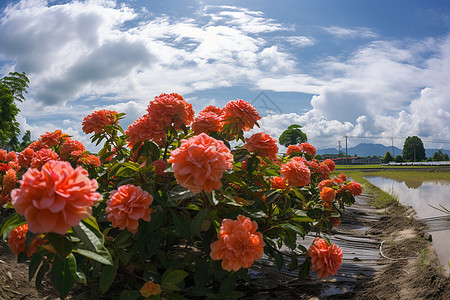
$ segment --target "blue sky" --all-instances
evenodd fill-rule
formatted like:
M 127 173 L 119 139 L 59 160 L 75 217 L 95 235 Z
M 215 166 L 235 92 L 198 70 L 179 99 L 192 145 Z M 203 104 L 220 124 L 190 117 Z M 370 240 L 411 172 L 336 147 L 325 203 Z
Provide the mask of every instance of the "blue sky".
M 95 110 L 105 108 L 128 113 L 122 124 L 124 128 L 144 113 L 149 101 L 161 93 L 178 92 L 194 105 L 196 113 L 211 103 L 222 108 L 229 100 L 242 99 L 254 103 L 264 117 L 261 121 L 261 128 L 254 131 L 264 131 L 276 138 L 292 123 L 301 124 L 311 143 L 318 148 L 335 147 L 349 135 L 349 147 L 366 141 L 390 145 L 393 137 L 395 145 L 401 148 L 405 138 L 412 135 L 421 137 L 427 148 L 450 148 L 450 3 L 446 1 L 284 1 L 119 1 L 107 0 L 85 1 L 58 1 L 28 0 L 1 2 L 0 11 L 0 77 L 11 71 L 26 72 L 32 82 L 26 102 L 20 105 L 21 112 L 18 118 L 22 131 L 31 130 L 34 139 L 45 132 L 60 129 L 88 145 L 90 139 L 80 131 L 82 118 Z M 260 96 L 261 91 L 266 103 L 275 103 L 277 110 L 266 111 Z

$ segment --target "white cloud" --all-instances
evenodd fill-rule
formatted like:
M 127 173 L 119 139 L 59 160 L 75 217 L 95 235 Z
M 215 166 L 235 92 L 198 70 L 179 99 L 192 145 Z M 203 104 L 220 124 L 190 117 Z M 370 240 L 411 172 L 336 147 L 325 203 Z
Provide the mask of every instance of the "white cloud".
M 332 26 L 328 27 L 322 27 L 323 30 L 339 38 L 375 38 L 379 36 L 374 32 L 368 28 L 362 27 L 358 27 L 353 29 L 340 27 L 336 26 Z
M 301 48 L 314 45 L 314 40 L 308 37 L 304 36 L 291 36 L 286 38 L 286 40 L 290 43 L 296 46 Z

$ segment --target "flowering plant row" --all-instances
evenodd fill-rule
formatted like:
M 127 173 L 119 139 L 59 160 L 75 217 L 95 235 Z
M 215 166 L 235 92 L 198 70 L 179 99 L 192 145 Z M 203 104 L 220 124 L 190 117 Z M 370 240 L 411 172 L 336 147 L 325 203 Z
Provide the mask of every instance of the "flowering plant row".
M 274 260 L 280 269 L 290 256 L 289 269 L 299 271 L 299 277 L 307 277 L 311 268 L 321 278 L 336 274 L 342 262 L 342 250 L 320 235 L 340 223 L 340 216 L 345 207 L 354 203 L 354 196 L 361 194 L 361 184 L 347 181 L 345 174 L 330 178 L 335 165 L 330 159 L 322 162 L 313 159 L 316 149 L 308 143 L 289 146 L 286 156 L 279 156 L 276 140 L 262 131 L 244 139 L 244 132 L 253 128 L 261 117 L 252 105 L 242 100 L 230 101 L 222 109 L 209 105 L 196 116 L 191 105 L 178 94 L 162 94 L 149 103 L 146 114 L 135 121 L 125 131 L 118 125 L 124 114 L 108 110 L 97 110 L 83 119 L 82 128 L 86 134 L 92 134 L 92 143 L 104 145 L 96 156 L 88 152 L 83 144 L 58 130 L 45 134 L 20 153 L 0 151 L 0 172 L 2 213 L 15 209 L 2 225 L 1 232 L 20 261 L 30 260 L 29 279 L 35 278 L 37 288 L 47 274 L 62 298 L 66 297 L 76 282 L 89 285 L 88 293 L 95 297 L 107 292 L 116 293 L 111 287 L 121 285 L 121 299 L 204 297 L 216 299 L 241 297 L 243 293 L 235 289 L 237 280 L 249 280 L 247 269 L 265 254 Z M 312 245 L 302 245 L 303 237 L 312 232 L 317 236 Z M 302 264 L 297 263 L 299 255 L 306 258 Z M 230 141 L 237 145 L 231 150 Z

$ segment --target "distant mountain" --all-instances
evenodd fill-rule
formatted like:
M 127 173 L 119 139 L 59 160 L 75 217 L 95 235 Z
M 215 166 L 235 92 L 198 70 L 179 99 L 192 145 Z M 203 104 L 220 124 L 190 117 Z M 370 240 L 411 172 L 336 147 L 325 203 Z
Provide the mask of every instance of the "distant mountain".
M 383 157 L 388 150 L 394 156 L 402 154 L 402 149 L 395 147 L 392 150 L 392 146 L 387 146 L 380 144 L 366 143 L 362 143 L 354 147 L 349 147 L 347 150 L 348 155 L 352 156 L 356 155 L 360 157 L 371 156 L 379 156 Z M 318 149 L 316 153 L 322 155 L 325 154 L 338 154 L 338 149 L 334 148 L 328 148 L 324 149 Z M 440 149 L 426 149 L 426 157 L 430 157 Z M 443 153 L 447 153 L 450 157 L 450 150 L 442 149 Z M 341 152 L 345 154 L 345 147 L 341 148 Z

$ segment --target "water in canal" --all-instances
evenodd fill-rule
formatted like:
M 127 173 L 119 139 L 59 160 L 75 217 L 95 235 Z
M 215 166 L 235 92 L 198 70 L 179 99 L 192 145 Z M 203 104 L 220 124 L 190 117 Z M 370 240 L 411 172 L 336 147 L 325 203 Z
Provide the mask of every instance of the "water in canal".
M 429 227 L 429 231 L 433 238 L 433 244 L 441 262 L 446 268 L 448 273 L 450 270 L 448 263 L 450 260 L 450 219 L 448 215 L 433 208 L 430 205 L 437 207 L 440 205 L 450 209 L 450 184 L 446 184 L 438 182 L 421 182 L 416 180 L 409 182 L 399 182 L 390 178 L 378 177 L 367 177 L 366 179 L 371 183 L 377 186 L 384 191 L 397 196 L 399 201 L 403 204 L 411 206 L 415 209 L 418 219 L 422 219 Z

